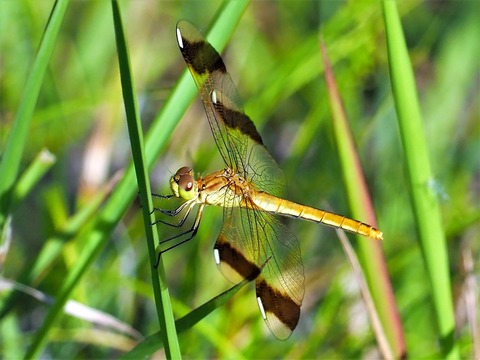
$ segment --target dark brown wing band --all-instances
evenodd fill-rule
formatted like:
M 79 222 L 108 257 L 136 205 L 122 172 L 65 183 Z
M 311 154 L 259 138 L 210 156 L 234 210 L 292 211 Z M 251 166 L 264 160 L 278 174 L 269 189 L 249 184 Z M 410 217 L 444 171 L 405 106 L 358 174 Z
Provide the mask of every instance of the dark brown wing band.
M 238 250 L 229 242 L 225 240 L 221 234 L 220 234 L 215 245 L 214 249 L 218 251 L 218 254 L 221 261 L 227 264 L 239 274 L 242 278 L 250 280 L 254 280 L 260 273 L 261 269 L 255 264 L 250 261 Z
M 182 36 L 183 48 L 180 47 L 181 52 L 187 64 L 197 73 L 201 75 L 208 73 L 212 73 L 219 70 L 222 73 L 226 73 L 227 71 L 224 63 L 217 51 L 207 42 L 203 41 L 198 41 L 192 42 Z
M 219 75 L 215 75 L 216 71 L 224 75 L 229 79 L 228 84 L 229 88 L 234 86 L 230 79 L 223 61 L 219 54 L 208 42 L 201 39 L 199 32 L 190 25 L 188 35 L 195 35 L 194 39 L 187 39 L 181 31 L 182 44 L 179 47 L 182 54 L 187 64 L 192 72 L 201 76 L 206 75 L 214 77 Z M 233 129 L 237 129 L 258 143 L 263 144 L 260 134 L 257 131 L 254 124 L 248 116 L 244 112 L 228 108 L 221 100 L 214 104 L 216 112 L 220 115 L 226 126 Z M 210 89 L 214 91 L 218 90 L 222 93 L 224 90 L 231 91 L 236 95 L 236 89 Z M 188 26 L 184 22 L 183 27 Z M 202 86 L 200 83 L 196 85 Z
M 244 113 L 233 109 L 230 109 L 226 106 L 218 99 L 217 102 L 213 104 L 216 111 L 222 118 L 226 126 L 233 129 L 237 129 L 246 135 L 259 144 L 263 145 L 263 141 L 254 124 L 250 118 Z
M 257 278 L 256 287 L 256 293 L 261 302 L 260 306 L 263 306 L 264 314 L 266 317 L 265 321 L 275 336 L 282 340 L 288 338 L 298 324 L 300 313 L 300 308 L 301 304 L 297 304 L 291 297 L 268 284 L 261 276 Z

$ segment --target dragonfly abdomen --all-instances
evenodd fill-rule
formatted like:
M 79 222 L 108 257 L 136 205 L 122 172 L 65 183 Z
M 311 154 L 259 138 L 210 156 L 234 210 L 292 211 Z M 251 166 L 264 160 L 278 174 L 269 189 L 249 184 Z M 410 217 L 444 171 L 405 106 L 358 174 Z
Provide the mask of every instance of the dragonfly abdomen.
M 362 235 L 373 239 L 382 240 L 383 236 L 382 232 L 369 225 L 359 221 L 351 219 L 341 215 L 303 205 L 298 204 L 291 201 L 279 198 L 263 192 L 256 192 L 252 199 L 256 205 L 265 211 L 272 213 L 303 219 L 342 229 L 353 233 Z

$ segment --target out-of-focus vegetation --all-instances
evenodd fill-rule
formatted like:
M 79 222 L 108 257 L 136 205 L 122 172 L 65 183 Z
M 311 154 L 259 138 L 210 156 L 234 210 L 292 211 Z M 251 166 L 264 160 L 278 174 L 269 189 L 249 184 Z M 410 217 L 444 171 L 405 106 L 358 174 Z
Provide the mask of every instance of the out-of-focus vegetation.
M 286 173 L 290 200 L 350 215 L 336 150 L 319 47 L 320 33 L 324 39 L 370 189 L 380 229 L 385 233 L 383 248 L 404 331 L 407 350 L 411 358 L 439 356 L 438 334 L 430 287 L 418 241 L 406 179 L 406 171 L 391 92 L 382 11 L 379 1 L 271 1 L 252 2 L 244 13 L 225 52 L 223 58 L 244 102 L 245 110 L 255 122 L 267 146 Z M 0 249 L 1 290 L 0 295 L 0 353 L 4 359 L 22 356 L 44 321 L 49 305 L 87 248 L 85 240 L 102 206 L 103 198 L 131 161 L 124 111 L 110 1 L 72 1 L 68 6 L 42 86 L 21 159 L 20 178 L 43 149 L 48 149 L 57 160 L 25 197 L 21 191 L 12 205 L 11 236 L 4 236 Z M 478 296 L 471 284 L 478 284 L 478 262 L 480 250 L 480 149 L 479 58 L 480 6 L 474 1 L 407 1 L 398 3 L 418 89 L 434 177 L 428 185 L 441 201 L 449 253 L 453 298 L 457 323 L 456 336 L 462 357 L 473 357 L 474 343 L 468 318 L 478 312 Z M 290 339 L 281 343 L 270 335 L 257 309 L 253 287 L 247 284 L 231 301 L 179 336 L 182 355 L 194 358 L 224 357 L 267 358 L 355 358 L 375 355 L 377 347 L 355 282 L 333 230 L 318 225 L 288 220 L 288 224 L 300 240 L 306 275 L 306 293 L 299 325 Z M 143 338 L 159 330 L 153 298 L 145 236 L 138 202 L 134 200 L 105 245 L 95 253 L 70 298 L 97 312 L 91 314 L 71 303 L 68 312 L 52 325 L 43 355 L 53 357 L 110 358 L 122 355 Z M 185 18 L 205 31 L 220 7 L 221 2 L 190 2 L 120 1 L 143 126 L 147 132 L 186 67 L 176 45 L 175 23 Z M 0 162 L 53 4 L 53 1 L 1 1 L 0 7 Z M 169 252 L 163 257 L 175 316 L 179 318 L 231 286 L 215 267 L 211 251 L 222 222 L 222 209 L 207 208 L 196 239 Z M 201 104 L 196 100 L 171 134 L 151 173 L 152 188 L 159 193 L 168 193 L 169 178 L 180 166 L 193 165 L 197 174 L 206 174 L 224 166 L 214 144 Z M 160 238 L 171 237 L 170 228 L 160 228 Z M 23 290 L 12 299 L 13 288 Z M 477 302 L 464 302 L 476 294 Z

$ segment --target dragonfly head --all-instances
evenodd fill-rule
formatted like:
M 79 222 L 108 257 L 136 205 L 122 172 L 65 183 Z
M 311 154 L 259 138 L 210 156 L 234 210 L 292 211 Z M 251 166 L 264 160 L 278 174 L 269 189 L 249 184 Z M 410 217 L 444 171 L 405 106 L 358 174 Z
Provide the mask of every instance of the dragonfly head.
M 171 189 L 175 196 L 181 198 L 185 200 L 190 200 L 194 198 L 198 195 L 198 187 L 196 182 L 193 176 L 193 171 L 190 167 L 182 167 L 171 177 L 170 182 Z

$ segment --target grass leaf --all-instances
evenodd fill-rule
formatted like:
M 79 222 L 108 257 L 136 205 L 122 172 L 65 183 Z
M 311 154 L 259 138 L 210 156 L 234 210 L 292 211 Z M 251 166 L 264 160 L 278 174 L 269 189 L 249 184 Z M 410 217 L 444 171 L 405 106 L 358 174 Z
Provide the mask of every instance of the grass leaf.
M 432 186 L 434 179 L 431 169 L 424 128 L 417 93 L 415 80 L 406 45 L 395 1 L 383 0 L 383 6 L 391 81 L 392 88 L 407 172 L 411 202 L 414 212 L 421 247 L 425 263 L 432 287 L 432 300 L 434 304 L 439 331 L 439 339 L 441 346 L 441 355 L 453 360 L 460 357 L 455 338 L 455 324 L 445 234 L 437 195 Z

